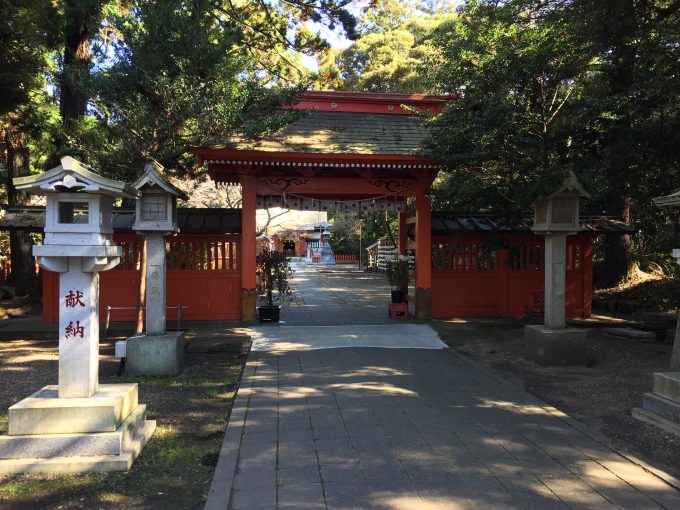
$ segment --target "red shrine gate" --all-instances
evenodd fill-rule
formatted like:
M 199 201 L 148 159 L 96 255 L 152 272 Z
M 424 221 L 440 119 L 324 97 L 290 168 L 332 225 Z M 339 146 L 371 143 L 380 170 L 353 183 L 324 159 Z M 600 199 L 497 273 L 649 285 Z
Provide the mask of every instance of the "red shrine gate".
M 210 148 L 196 148 L 191 151 L 207 166 L 210 176 L 218 183 L 240 183 L 242 191 L 242 260 L 241 283 L 243 320 L 254 320 L 256 308 L 255 273 L 255 214 L 257 207 L 280 206 L 294 209 L 311 210 L 343 209 L 361 211 L 377 210 L 398 212 L 402 226 L 412 222 L 415 239 L 410 244 L 405 236 L 406 228 L 400 229 L 400 252 L 415 251 L 415 296 L 409 296 L 415 307 L 415 316 L 422 319 L 431 318 L 431 207 L 427 194 L 440 167 L 437 162 L 413 155 L 426 136 L 419 117 L 412 114 L 412 108 L 437 112 L 441 110 L 448 97 L 395 94 L 360 94 L 354 93 L 308 92 L 295 108 L 309 109 L 311 113 L 283 129 L 274 139 L 262 142 L 254 147 L 244 144 L 238 149 Z M 415 217 L 406 219 L 406 198 L 415 198 Z
M 238 319 L 250 321 L 255 319 L 256 208 L 276 206 L 305 210 L 391 211 L 399 214 L 399 253 L 415 255 L 415 293 L 409 297 L 416 318 L 463 316 L 524 316 L 539 304 L 543 287 L 542 238 L 527 231 L 512 236 L 521 251 L 480 249 L 492 233 L 451 234 L 433 227 L 430 203 L 427 194 L 440 166 L 437 162 L 414 155 L 427 136 L 419 117 L 412 114 L 412 108 L 439 112 L 448 98 L 439 96 L 308 92 L 298 106 L 312 112 L 284 128 L 274 137 L 254 145 L 237 144 L 237 148 L 199 148 L 191 149 L 217 183 L 241 184 L 242 206 L 238 227 L 230 226 L 230 230 L 195 231 L 168 238 L 168 306 L 189 305 L 182 318 L 201 320 Z M 139 238 L 134 234 L 118 234 L 114 238 L 123 244 L 125 253 L 120 268 L 101 274 L 101 305 L 119 307 L 111 320 L 133 320 L 139 277 L 137 267 Z M 567 277 L 567 316 L 590 315 L 592 264 L 592 233 L 570 237 Z M 44 303 L 56 303 L 56 276 L 45 273 Z M 45 321 L 55 321 L 57 311 L 47 306 L 44 312 Z M 416 206 L 407 218 L 406 201 L 410 197 Z M 169 307 L 168 320 L 176 313 Z M 200 213 L 185 210 L 188 217 Z

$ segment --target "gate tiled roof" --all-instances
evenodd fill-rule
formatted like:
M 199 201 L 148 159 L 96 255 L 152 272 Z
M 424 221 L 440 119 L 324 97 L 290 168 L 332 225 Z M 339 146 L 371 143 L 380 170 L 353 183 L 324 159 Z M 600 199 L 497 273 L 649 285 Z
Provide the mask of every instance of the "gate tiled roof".
M 273 152 L 319 153 L 334 154 L 379 154 L 414 155 L 426 138 L 427 130 L 422 121 L 422 117 L 415 115 L 396 115 L 373 113 L 312 111 L 286 126 L 269 138 L 255 142 L 240 141 L 232 148 Z
M 530 232 L 533 224 L 533 213 L 525 213 L 520 217 L 511 219 L 507 216 L 496 214 L 459 213 L 440 211 L 432 211 L 432 233 L 442 235 L 463 232 Z M 583 231 L 596 234 L 609 233 L 631 233 L 635 230 L 623 222 L 613 217 L 597 215 L 593 216 L 584 215 L 580 218 Z

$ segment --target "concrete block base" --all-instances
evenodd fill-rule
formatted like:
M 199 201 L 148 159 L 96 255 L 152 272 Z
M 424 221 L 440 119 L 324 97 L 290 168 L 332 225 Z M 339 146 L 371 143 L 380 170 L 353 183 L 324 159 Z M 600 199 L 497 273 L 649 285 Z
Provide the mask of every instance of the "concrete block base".
M 0 435 L 0 459 L 43 458 L 89 456 L 118 456 L 127 450 L 145 421 L 146 411 L 146 405 L 140 403 L 114 432 L 70 434 L 12 435 Z
M 121 471 L 128 471 L 155 430 L 157 421 L 141 419 L 133 431 L 125 422 L 120 428 L 127 427 L 129 432 L 121 432 L 121 436 L 128 436 L 123 447 L 118 455 L 84 454 L 71 456 L 63 455 L 51 457 L 31 457 L 0 459 L 0 475 L 27 473 L 63 474 L 74 473 Z
M 674 421 L 680 424 L 680 404 L 655 394 L 651 393 L 645 393 L 643 396 L 643 408 L 648 411 L 652 412 L 667 419 Z
M 542 325 L 527 325 L 524 330 L 525 342 L 525 356 L 543 366 L 556 365 L 584 365 L 589 361 L 587 352 L 586 331 L 574 328 L 550 329 Z
M 185 349 L 184 331 L 170 332 L 163 335 L 144 335 L 127 338 L 126 355 L 126 365 L 127 373 L 133 375 L 149 375 L 172 376 L 179 374 L 184 366 Z
M 680 372 L 658 372 L 653 374 L 653 393 L 659 396 L 677 403 L 680 403 Z
M 9 408 L 8 434 L 12 436 L 50 434 L 89 433 L 108 432 L 116 431 L 121 424 L 138 405 L 138 387 L 136 383 L 127 384 L 108 384 L 100 385 L 98 391 L 90 398 L 58 398 L 58 387 L 53 385 L 47 386 Z
M 641 421 L 654 425 L 678 436 L 680 436 L 680 423 L 675 422 L 646 409 L 638 408 L 633 408 L 632 413 L 633 417 Z

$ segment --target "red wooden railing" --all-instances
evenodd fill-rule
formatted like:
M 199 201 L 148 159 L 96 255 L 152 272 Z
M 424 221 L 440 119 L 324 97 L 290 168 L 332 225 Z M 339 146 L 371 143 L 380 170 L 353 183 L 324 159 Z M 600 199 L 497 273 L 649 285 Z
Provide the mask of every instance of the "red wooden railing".
M 486 236 L 473 234 L 454 237 L 433 237 L 432 256 L 432 317 L 477 316 L 522 317 L 531 314 L 539 314 L 543 303 L 544 276 L 543 259 L 543 238 L 531 234 L 504 236 L 502 240 L 493 240 Z M 566 311 L 568 317 L 589 316 L 591 312 L 592 296 L 592 237 L 582 234 L 568 237 L 567 244 L 566 293 Z
M 239 259 L 240 235 L 207 235 L 181 234 L 170 238 L 166 241 L 167 259 L 167 292 L 168 320 L 175 320 L 177 305 L 182 305 L 182 320 L 236 320 L 241 318 L 241 275 Z M 134 319 L 139 282 L 139 268 L 141 237 L 135 234 L 116 234 L 113 239 L 124 248 L 120 264 L 113 269 L 100 274 L 100 316 L 104 318 L 107 305 L 116 309 L 111 312 L 111 321 L 129 321 Z M 55 323 L 58 319 L 58 274 L 45 271 L 43 283 L 43 321 Z

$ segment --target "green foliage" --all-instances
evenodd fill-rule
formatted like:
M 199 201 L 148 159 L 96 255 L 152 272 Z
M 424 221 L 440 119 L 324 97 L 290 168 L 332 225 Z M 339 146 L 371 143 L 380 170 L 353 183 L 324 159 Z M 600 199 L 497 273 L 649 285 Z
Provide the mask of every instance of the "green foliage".
M 338 69 L 343 81 L 341 88 L 345 90 L 379 92 L 426 93 L 431 88 L 423 79 L 425 61 L 429 61 L 436 49 L 429 40 L 433 32 L 443 24 L 451 22 L 454 18 L 449 2 L 440 7 L 434 6 L 437 10 L 426 13 L 409 2 L 399 3 L 392 0 L 381 0 L 374 9 L 368 9 L 364 15 L 363 21 L 364 33 L 348 48 L 339 54 L 337 60 Z
M 398 260 L 390 260 L 386 261 L 385 277 L 393 290 L 400 290 L 404 284 L 404 283 L 408 281 L 408 263 L 406 257 L 400 256 Z
M 287 257 L 283 252 L 267 250 L 265 249 L 256 257 L 256 288 L 259 295 L 266 295 L 266 305 L 273 306 L 274 300 L 274 291 L 276 291 L 277 299 L 281 299 L 290 294 L 291 290 L 289 280 L 293 273 L 293 269 L 289 267 Z
M 329 219 L 333 224 L 333 235 L 331 242 L 335 253 L 359 254 L 359 238 L 361 234 L 362 253 L 360 255 L 365 261 L 366 257 L 365 248 L 379 239 L 385 237 L 389 237 L 388 228 L 395 236 L 398 231 L 398 215 L 379 212 L 354 212 L 334 211 L 329 213 Z
M 460 93 L 460 100 L 452 102 L 447 112 L 432 120 L 433 134 L 429 154 L 446 162 L 449 174 L 440 178 L 433 197 L 436 207 L 505 211 L 510 214 L 529 208 L 537 196 L 550 192 L 568 171 L 576 173 L 593 198 L 585 204 L 585 211 L 615 215 L 634 225 L 639 233 L 635 237 L 612 236 L 604 243 L 610 282 L 625 276 L 632 266 L 632 254 L 639 262 L 658 249 L 655 239 L 665 231 L 665 213 L 653 207 L 650 199 L 674 191 L 680 183 L 679 92 L 676 81 L 679 65 L 677 39 L 680 28 L 680 3 L 656 2 L 576 0 L 572 2 L 523 0 L 507 1 L 471 0 L 462 7 L 456 23 L 441 26 L 433 41 L 440 50 L 432 76 L 439 91 Z
M 49 68 L 48 62 L 49 54 L 46 47 L 54 41 L 54 34 L 50 29 L 49 19 L 56 14 L 53 3 L 48 0 L 0 0 L 0 66 L 0 117 L 14 111 L 23 105 L 29 103 L 31 93 L 42 85 L 43 79 L 41 74 Z
M 538 195 L 554 190 L 570 169 L 583 174 L 573 147 L 574 103 L 581 94 L 590 59 L 583 57 L 578 40 L 567 32 L 561 18 L 545 16 L 540 23 L 534 22 L 525 11 L 518 11 L 516 1 L 498 5 L 494 2 L 472 1 L 463 6 L 458 21 L 441 28 L 433 41 L 441 48 L 443 64 L 434 76 L 439 88 L 447 92 L 460 92 L 460 99 L 452 102 L 446 112 L 432 122 L 433 134 L 430 154 L 446 163 L 453 176 L 442 180 L 448 196 L 455 197 L 474 195 L 478 207 L 508 210 L 526 209 Z

